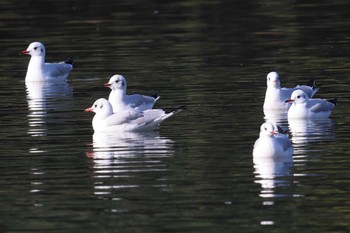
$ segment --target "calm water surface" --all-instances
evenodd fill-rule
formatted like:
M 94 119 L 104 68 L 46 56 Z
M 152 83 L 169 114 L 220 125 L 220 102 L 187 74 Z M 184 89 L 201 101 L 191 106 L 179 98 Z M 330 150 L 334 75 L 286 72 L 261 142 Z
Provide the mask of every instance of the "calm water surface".
M 226 4 L 219 1 L 149 1 L 51 1 L 41 2 L 21 1 L 1 1 L 0 28 L 2 39 L 2 54 L 0 62 L 1 147 L 0 180 L 0 232 L 350 232 L 350 150 L 349 61 L 350 19 L 348 0 L 321 1 L 317 4 L 303 1 L 232 1 Z M 252 147 L 259 133 L 259 127 L 265 120 L 262 109 L 266 74 L 272 70 L 279 71 L 283 86 L 293 86 L 313 77 L 321 88 L 316 96 L 323 98 L 338 97 L 339 103 L 331 119 L 324 121 L 289 122 L 273 113 L 264 113 L 291 131 L 294 150 L 293 161 L 252 161 Z M 162 96 L 155 106 L 159 108 L 187 105 L 188 109 L 163 123 L 158 131 L 145 133 L 127 133 L 115 135 L 93 134 L 91 123 L 93 115 L 83 112 L 95 99 L 108 96 L 109 90 L 102 86 L 115 73 L 123 74 L 127 79 L 129 92 L 147 94 L 157 90 Z M 17 55 L 32 41 L 45 42 L 48 61 L 57 61 L 72 57 L 76 60 L 67 85 L 25 84 L 24 79 L 29 57 Z

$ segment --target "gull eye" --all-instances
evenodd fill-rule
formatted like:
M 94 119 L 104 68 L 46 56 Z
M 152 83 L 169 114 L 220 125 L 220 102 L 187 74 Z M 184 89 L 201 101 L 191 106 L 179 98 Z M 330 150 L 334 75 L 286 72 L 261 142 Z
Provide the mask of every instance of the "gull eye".
M 38 47 L 34 47 L 34 50 L 37 50 Z
M 97 108 L 97 104 L 95 104 L 94 107 Z
M 302 97 L 300 95 L 296 97 L 298 98 L 298 99 Z
M 115 83 L 118 83 L 119 81 L 120 80 L 116 80 Z
M 267 131 L 267 128 L 265 126 L 264 130 Z
M 100 109 L 104 108 L 103 107 L 103 105 L 101 103 Z

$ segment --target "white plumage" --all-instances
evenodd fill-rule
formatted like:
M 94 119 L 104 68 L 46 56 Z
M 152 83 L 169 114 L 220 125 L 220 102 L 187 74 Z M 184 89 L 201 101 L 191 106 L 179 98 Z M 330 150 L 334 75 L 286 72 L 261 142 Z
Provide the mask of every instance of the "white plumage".
M 31 81 L 38 81 L 42 82 L 46 81 L 55 82 L 60 82 L 65 81 L 69 73 L 73 68 L 72 64 L 74 60 L 69 60 L 64 62 L 54 63 L 45 63 L 45 57 L 46 53 L 45 48 L 43 44 L 39 42 L 32 42 L 26 50 L 21 51 L 21 54 L 25 54 L 31 56 L 28 66 L 25 80 L 26 82 Z
M 267 86 L 263 108 L 266 109 L 288 109 L 290 105 L 290 104 L 286 103 L 285 101 L 290 98 L 293 91 L 300 89 L 306 92 L 309 97 L 311 97 L 317 92 L 319 88 L 315 88 L 313 80 L 309 80 L 309 82 L 305 85 L 299 85 L 293 88 L 281 88 L 281 86 L 279 76 L 277 72 L 270 72 L 267 76 Z
M 110 94 L 108 99 L 112 106 L 115 113 L 129 109 L 133 109 L 139 111 L 143 111 L 148 109 L 152 109 L 155 103 L 159 99 L 158 95 L 151 96 L 147 96 L 139 94 L 135 94 L 129 95 L 126 94 L 127 85 L 126 80 L 122 75 L 115 75 L 110 78 L 109 82 L 104 84 L 105 86 L 110 88 L 111 90 Z
M 281 157 L 292 156 L 293 150 L 292 144 L 287 134 L 285 134 L 278 132 L 278 127 L 273 124 L 269 122 L 266 122 L 261 125 L 259 138 L 255 142 L 253 152 L 253 158 L 265 158 L 263 157 L 271 158 L 276 158 Z
M 95 115 L 92 121 L 92 125 L 95 132 L 104 132 L 127 131 L 137 131 L 150 130 L 154 129 L 160 125 L 163 121 L 175 114 L 185 109 L 182 107 L 176 108 L 166 112 L 161 109 L 149 109 L 141 112 L 134 109 L 130 109 L 121 111 L 117 113 L 113 113 L 112 105 L 105 98 L 101 98 L 96 100 L 93 105 L 89 108 L 85 109 L 86 112 L 95 112 Z
M 292 93 L 291 98 L 285 101 L 293 104 L 288 111 L 288 119 L 318 119 L 327 118 L 330 116 L 336 105 L 337 99 L 330 100 L 320 99 L 310 99 L 304 91 L 300 90 L 297 90 Z

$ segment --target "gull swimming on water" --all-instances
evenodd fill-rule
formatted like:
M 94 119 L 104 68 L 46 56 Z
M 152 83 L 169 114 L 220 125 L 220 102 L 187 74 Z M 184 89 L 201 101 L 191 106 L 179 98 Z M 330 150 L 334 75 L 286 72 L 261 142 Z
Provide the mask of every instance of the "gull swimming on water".
M 151 130 L 157 128 L 162 122 L 170 117 L 175 114 L 185 109 L 185 107 L 183 106 L 166 111 L 162 109 L 149 109 L 141 112 L 133 109 L 124 110 L 117 113 L 113 113 L 113 109 L 109 101 L 103 98 L 99 98 L 101 99 L 96 100 L 93 105 L 89 108 L 85 109 L 85 112 L 94 112 L 95 115 L 92 121 L 92 125 L 95 132 L 105 132 L 136 131 Z
M 319 98 L 315 99 L 310 99 L 304 91 L 300 90 L 295 90 L 292 94 L 290 99 L 285 101 L 292 104 L 288 111 L 288 119 L 317 119 L 328 118 L 331 114 L 335 107 L 337 103 L 337 99 L 328 100 Z
M 132 108 L 138 111 L 143 111 L 148 109 L 152 109 L 155 103 L 160 97 L 160 96 L 156 94 L 151 96 L 147 96 L 139 94 L 135 94 L 129 95 L 126 94 L 127 85 L 126 80 L 122 75 L 116 75 L 112 76 L 108 82 L 104 84 L 107 88 L 108 86 L 111 90 L 108 100 L 112 104 L 113 112 L 117 112 Z
M 32 42 L 26 50 L 21 51 L 21 54 L 30 55 L 31 57 L 29 62 L 25 79 L 26 82 L 31 81 L 37 81 L 44 82 L 42 81 L 60 82 L 65 81 L 69 73 L 73 68 L 73 60 L 69 59 L 65 61 L 57 63 L 46 63 L 45 60 L 46 50 L 45 52 L 45 47 L 42 43 L 38 42 Z
M 260 130 L 259 138 L 255 142 L 253 150 L 253 158 L 277 158 L 281 157 L 292 156 L 293 150 L 292 144 L 287 134 L 281 133 L 275 124 L 268 122 L 266 122 L 261 125 Z
M 290 105 L 290 104 L 286 103 L 285 101 L 290 98 L 291 95 L 293 91 L 300 89 L 304 91 L 310 98 L 317 92 L 319 88 L 314 87 L 315 83 L 311 78 L 309 81 L 305 84 L 307 85 L 299 85 L 293 88 L 289 88 L 281 87 L 280 80 L 278 73 L 273 71 L 274 72 L 270 72 L 267 76 L 267 86 L 263 108 L 266 109 L 288 109 Z

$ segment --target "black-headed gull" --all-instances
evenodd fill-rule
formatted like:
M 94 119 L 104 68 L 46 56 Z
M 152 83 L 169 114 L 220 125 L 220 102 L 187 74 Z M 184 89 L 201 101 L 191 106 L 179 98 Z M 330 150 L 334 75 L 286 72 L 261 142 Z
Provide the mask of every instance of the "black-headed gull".
M 292 104 L 288 111 L 288 119 L 318 119 L 327 118 L 330 116 L 336 105 L 337 101 L 336 99 L 329 100 L 323 99 L 310 99 L 308 95 L 304 91 L 300 90 L 295 90 L 292 94 L 290 99 L 285 101 Z
M 126 79 L 121 75 L 117 74 L 117 75 L 112 76 L 108 82 L 104 84 L 107 88 L 108 86 L 111 90 L 108 100 L 112 105 L 114 113 L 121 111 L 132 108 L 138 111 L 143 111 L 148 109 L 152 109 L 155 103 L 160 97 L 159 95 L 145 96 L 146 95 L 137 94 L 127 95 L 126 92 L 127 86 Z
M 39 82 L 47 81 L 60 82 L 66 80 L 69 73 L 73 68 L 72 63 L 73 65 L 73 60 L 71 59 L 62 62 L 56 63 L 45 63 L 45 57 L 46 53 L 45 48 L 43 44 L 39 42 L 32 42 L 26 50 L 21 51 L 21 54 L 25 54 L 31 56 L 28 66 L 25 81 L 41 81 Z
M 85 112 L 95 112 L 95 115 L 92 121 L 92 125 L 95 132 L 104 132 L 137 131 L 150 130 L 154 129 L 160 125 L 163 121 L 175 114 L 185 109 L 182 107 L 176 108 L 169 111 L 165 111 L 161 109 L 149 109 L 141 112 L 133 109 L 124 110 L 117 113 L 113 113 L 112 106 L 109 101 L 103 98 L 99 98 L 101 99 L 96 100 L 93 105 L 89 108 L 85 109 Z
M 262 157 L 267 158 L 277 158 L 281 157 L 292 156 L 293 150 L 292 144 L 287 134 L 280 133 L 277 128 L 275 124 L 268 122 L 266 122 L 261 125 L 259 138 L 255 142 L 253 152 L 253 157 L 260 158 Z
M 285 100 L 289 99 L 293 91 L 300 89 L 306 92 L 307 94 L 310 98 L 317 92 L 319 88 L 314 87 L 314 82 L 311 78 L 306 85 L 299 85 L 293 88 L 281 88 L 280 80 L 279 77 L 278 73 L 273 71 L 274 72 L 270 72 L 267 76 L 267 86 L 263 108 L 266 109 L 287 109 L 291 106 L 289 105 L 291 104 L 285 103 Z

